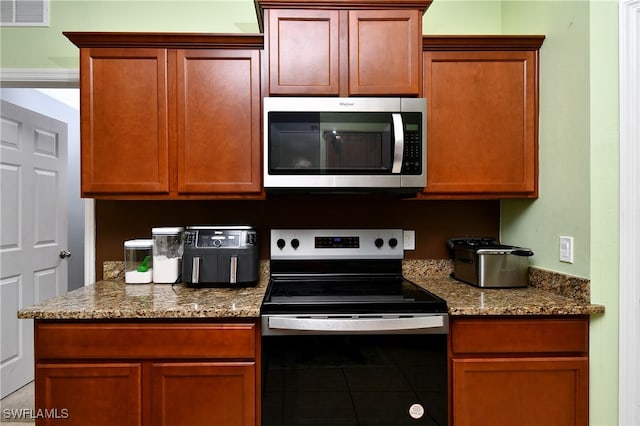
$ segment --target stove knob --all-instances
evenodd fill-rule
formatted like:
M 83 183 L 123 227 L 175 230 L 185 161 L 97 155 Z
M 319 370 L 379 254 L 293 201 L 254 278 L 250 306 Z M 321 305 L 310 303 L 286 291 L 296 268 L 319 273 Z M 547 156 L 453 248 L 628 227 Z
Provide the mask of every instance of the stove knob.
M 382 238 L 377 238 L 374 243 L 377 248 L 381 248 L 383 246 L 384 242 Z
M 278 248 L 282 249 L 284 248 L 286 244 L 284 239 L 280 238 L 281 239 L 278 239 L 276 243 Z
M 294 238 L 294 239 L 291 240 L 291 246 L 295 249 L 297 249 L 298 248 L 300 244 L 299 240 Z
M 395 248 L 398 244 L 398 240 L 395 238 L 391 238 L 388 243 L 391 248 Z

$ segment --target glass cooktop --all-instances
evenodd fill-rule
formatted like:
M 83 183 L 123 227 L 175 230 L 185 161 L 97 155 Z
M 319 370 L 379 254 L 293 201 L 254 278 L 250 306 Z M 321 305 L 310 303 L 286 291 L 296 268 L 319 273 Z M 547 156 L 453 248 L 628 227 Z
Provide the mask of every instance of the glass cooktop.
M 404 278 L 374 277 L 358 277 L 310 278 L 286 278 L 272 279 L 267 290 L 262 307 L 263 313 L 292 313 L 311 314 L 334 313 L 374 314 L 409 313 L 447 313 L 447 307 L 445 301 L 423 288 Z

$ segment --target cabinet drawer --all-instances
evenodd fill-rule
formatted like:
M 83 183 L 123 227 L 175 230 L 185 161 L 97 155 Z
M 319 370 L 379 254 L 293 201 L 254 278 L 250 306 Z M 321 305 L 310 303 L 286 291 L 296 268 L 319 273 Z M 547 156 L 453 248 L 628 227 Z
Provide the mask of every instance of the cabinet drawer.
M 451 337 L 451 347 L 453 353 L 588 353 L 588 318 L 583 317 L 561 318 L 503 318 L 480 318 L 456 319 L 452 320 Z
M 103 323 L 41 323 L 36 324 L 36 359 L 91 359 L 99 358 L 122 359 L 134 358 L 139 359 L 158 359 L 162 358 L 175 359 L 187 358 L 210 359 L 256 359 L 256 325 L 251 323 L 211 324 L 125 324 Z

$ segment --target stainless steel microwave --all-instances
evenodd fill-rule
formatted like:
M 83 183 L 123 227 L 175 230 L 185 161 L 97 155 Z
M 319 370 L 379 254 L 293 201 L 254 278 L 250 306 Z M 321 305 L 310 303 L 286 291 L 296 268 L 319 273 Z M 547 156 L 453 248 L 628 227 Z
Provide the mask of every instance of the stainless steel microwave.
M 426 184 L 426 98 L 368 98 L 292 97 L 265 97 L 264 102 L 264 187 L 267 192 L 301 191 L 306 192 L 367 192 L 388 191 L 410 194 L 422 190 Z

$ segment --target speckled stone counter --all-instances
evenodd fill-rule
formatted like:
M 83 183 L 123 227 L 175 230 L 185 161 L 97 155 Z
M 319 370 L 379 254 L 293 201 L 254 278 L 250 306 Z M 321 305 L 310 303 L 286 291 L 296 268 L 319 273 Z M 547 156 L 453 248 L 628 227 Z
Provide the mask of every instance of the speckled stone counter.
M 125 284 L 123 280 L 106 280 L 74 290 L 66 295 L 49 299 L 40 304 L 19 311 L 17 317 L 49 320 L 64 319 L 164 319 L 227 318 L 259 318 L 260 307 L 268 282 L 269 274 L 267 262 L 261 262 L 260 281 L 254 286 L 234 288 L 204 288 L 200 289 L 190 288 L 183 284 Z
M 533 287 L 513 289 L 480 289 L 455 280 L 447 276 L 417 277 L 407 276 L 411 280 L 447 301 L 450 315 L 589 315 L 603 312 L 605 307 L 582 302 Z
M 449 315 L 587 315 L 604 313 L 604 306 L 589 303 L 589 281 L 531 267 L 529 272 L 530 286 L 525 288 L 501 289 L 482 289 L 458 281 L 448 276 L 453 271 L 451 262 L 446 261 L 405 261 L 403 268 L 404 276 L 447 301 Z
M 239 288 L 212 288 L 194 289 L 182 284 L 125 284 L 121 279 L 109 279 L 73 291 L 64 296 L 56 297 L 18 312 L 18 318 L 51 319 L 126 319 L 145 318 L 149 319 L 228 318 L 258 318 L 269 277 L 268 261 L 262 261 L 260 279 L 255 286 Z M 589 300 L 589 281 L 556 273 L 530 268 L 530 287 L 514 289 L 481 289 L 449 278 L 452 267 L 450 260 L 434 261 L 415 260 L 404 262 L 403 272 L 407 278 L 446 300 L 451 315 L 587 315 L 604 313 L 604 306 L 591 304 Z

